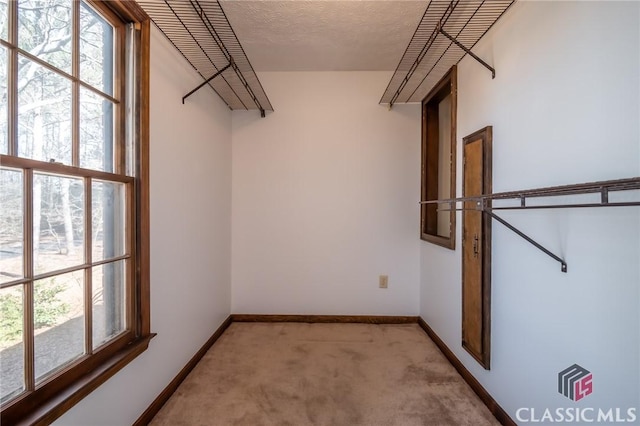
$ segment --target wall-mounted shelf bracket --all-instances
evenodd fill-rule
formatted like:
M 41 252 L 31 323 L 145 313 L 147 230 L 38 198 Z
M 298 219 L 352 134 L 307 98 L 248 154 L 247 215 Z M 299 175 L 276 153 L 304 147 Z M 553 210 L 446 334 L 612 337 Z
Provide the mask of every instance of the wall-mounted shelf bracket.
M 567 264 L 564 260 L 547 249 L 527 235 L 505 220 L 494 213 L 486 207 L 482 209 L 483 213 L 488 215 L 522 238 L 549 256 L 557 261 L 561 263 L 561 271 L 565 273 L 567 272 Z
M 219 70 L 214 74 L 188 93 L 182 98 L 182 104 L 185 104 L 185 100 L 190 96 L 209 83 L 214 79 L 219 76 L 225 71 L 230 68 L 234 68 L 239 76 L 242 75 L 236 69 L 236 65 L 232 56 L 229 63 L 226 66 Z M 265 109 L 261 107 L 259 102 L 254 95 L 246 81 L 243 81 L 243 84 L 254 100 L 259 107 L 260 114 L 263 119 L 266 115 Z
M 207 79 L 202 83 L 185 95 L 182 99 L 182 104 L 185 104 L 185 100 L 194 93 L 220 75 L 229 68 L 232 67 L 233 63 L 233 59 L 231 57 L 231 61 L 226 66 L 219 70 L 213 75 Z
M 442 27 L 441 21 L 438 25 L 438 31 L 447 38 L 485 67 L 492 72 L 492 79 L 495 79 L 495 69 L 488 64 L 483 60 L 476 55 L 468 48 L 462 44 L 452 36 L 445 31 Z
M 568 268 L 565 260 L 553 253 L 511 224 L 493 212 L 497 210 L 561 209 L 570 208 L 623 207 L 640 207 L 640 177 L 634 177 L 625 179 L 602 181 L 523 190 L 480 195 L 476 196 L 437 200 L 420 201 L 420 204 L 443 204 L 448 207 L 438 211 L 449 211 L 453 210 L 460 211 L 471 210 L 480 211 L 494 219 L 561 264 L 561 271 L 566 273 Z M 540 204 L 527 204 L 528 200 L 538 198 L 547 198 L 557 196 L 572 196 L 584 194 L 599 194 L 599 200 L 591 202 L 575 202 Z M 633 198 L 627 201 L 610 201 L 609 196 L 612 192 L 624 192 L 627 191 L 636 191 L 627 193 Z M 508 205 L 496 206 L 491 203 L 507 200 L 518 200 L 520 205 Z M 472 207 L 464 207 L 464 203 L 475 203 Z M 463 203 L 463 208 L 455 208 L 459 202 Z

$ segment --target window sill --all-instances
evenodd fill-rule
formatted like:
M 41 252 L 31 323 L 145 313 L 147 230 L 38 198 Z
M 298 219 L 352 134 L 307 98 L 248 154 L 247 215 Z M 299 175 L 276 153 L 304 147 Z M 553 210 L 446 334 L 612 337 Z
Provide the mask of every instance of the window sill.
M 147 336 L 141 337 L 124 347 L 93 370 L 88 372 L 62 391 L 45 401 L 34 410 L 24 413 L 16 413 L 15 418 L 2 418 L 2 422 L 19 425 L 48 425 L 113 376 L 147 349 L 150 341 L 157 334 L 153 333 Z

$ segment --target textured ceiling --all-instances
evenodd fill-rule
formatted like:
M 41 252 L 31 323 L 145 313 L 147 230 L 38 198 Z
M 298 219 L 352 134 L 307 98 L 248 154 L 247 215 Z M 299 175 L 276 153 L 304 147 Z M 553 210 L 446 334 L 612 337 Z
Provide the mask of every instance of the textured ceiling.
M 428 0 L 417 1 L 409 0 L 260 0 L 220 0 L 229 21 L 256 71 L 336 71 L 377 70 L 394 71 L 427 7 Z

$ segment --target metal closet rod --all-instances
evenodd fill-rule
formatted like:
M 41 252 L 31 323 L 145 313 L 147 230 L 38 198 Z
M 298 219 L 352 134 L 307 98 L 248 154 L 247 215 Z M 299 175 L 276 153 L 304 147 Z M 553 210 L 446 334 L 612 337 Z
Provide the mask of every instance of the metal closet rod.
M 603 181 L 548 187 L 488 194 L 484 194 L 475 196 L 436 200 L 426 200 L 420 201 L 420 204 L 450 204 L 459 202 L 476 201 L 518 199 L 522 202 L 520 206 L 506 207 L 498 207 L 494 209 L 552 208 L 567 208 L 584 206 L 589 207 L 603 206 L 601 207 L 614 206 L 620 204 L 629 205 L 640 205 L 640 202 L 618 203 L 609 203 L 608 198 L 608 193 L 618 191 L 636 190 L 640 189 L 640 177 L 633 177 L 624 179 Z M 526 198 L 561 196 L 586 194 L 601 193 L 601 203 L 578 204 L 572 203 L 544 206 L 530 206 L 526 205 Z
M 560 263 L 562 272 L 566 273 L 568 268 L 565 260 L 552 252 L 513 225 L 493 212 L 497 210 L 549 209 L 566 208 L 640 206 L 640 201 L 618 202 L 609 202 L 609 193 L 613 191 L 640 190 L 640 177 L 626 179 L 602 181 L 587 183 L 548 187 L 517 191 L 513 191 L 475 196 L 438 200 L 421 201 L 420 204 L 449 204 L 451 208 L 437 210 L 444 211 L 479 211 L 494 219 L 547 255 Z M 526 198 L 578 195 L 600 193 L 600 203 L 572 203 L 553 205 L 538 205 L 530 206 L 526 205 Z M 507 200 L 509 199 L 520 199 L 520 206 L 491 207 L 491 200 Z M 474 206 L 470 208 L 454 208 L 458 202 L 475 202 Z

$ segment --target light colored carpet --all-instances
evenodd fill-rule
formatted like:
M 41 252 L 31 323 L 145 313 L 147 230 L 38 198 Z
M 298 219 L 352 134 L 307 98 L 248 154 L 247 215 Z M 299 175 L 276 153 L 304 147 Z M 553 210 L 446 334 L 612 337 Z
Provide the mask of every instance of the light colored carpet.
M 357 425 L 375 426 L 450 425 L 498 425 L 496 420 L 417 324 L 397 325 L 269 323 L 233 323 L 208 352 L 154 419 L 151 425 L 221 425 L 289 425 L 293 426 L 314 425 L 348 426 Z

